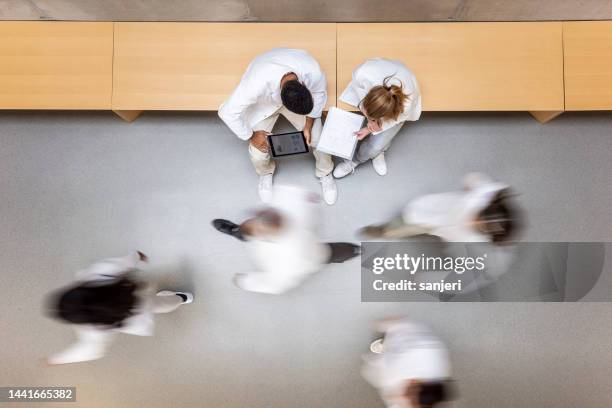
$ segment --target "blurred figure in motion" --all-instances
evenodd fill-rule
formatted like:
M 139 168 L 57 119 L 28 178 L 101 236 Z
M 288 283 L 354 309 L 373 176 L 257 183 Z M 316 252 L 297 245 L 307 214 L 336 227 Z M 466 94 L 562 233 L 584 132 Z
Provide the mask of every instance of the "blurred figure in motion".
M 392 318 L 376 322 L 376 330 L 385 336 L 370 344 L 370 352 L 363 357 L 362 376 L 373 386 L 377 389 L 386 406 L 390 408 L 429 408 L 438 406 L 438 404 L 452 399 L 451 379 L 451 367 L 448 352 L 442 341 L 438 338 L 426 327 L 404 318 Z
M 62 364 L 88 361 L 102 358 L 117 332 L 149 337 L 153 332 L 153 313 L 167 313 L 193 301 L 193 294 L 186 292 L 161 291 L 154 295 L 145 280 L 139 277 L 139 270 L 148 260 L 147 256 L 140 252 L 133 252 L 126 256 L 102 260 L 77 273 L 77 282 L 73 286 L 59 291 L 51 296 L 49 306 L 51 316 L 73 325 L 78 339 L 73 345 L 47 359 L 48 364 Z
M 512 195 L 507 184 L 495 182 L 482 173 L 470 173 L 464 177 L 463 191 L 424 195 L 409 202 L 405 207 L 400 217 L 384 224 L 368 226 L 360 230 L 360 234 L 369 238 L 398 239 L 407 238 L 419 235 L 432 235 L 448 242 L 489 242 L 495 244 L 502 244 L 512 239 L 516 234 L 521 224 L 520 214 L 510 199 Z
M 257 272 L 236 275 L 234 279 L 235 284 L 244 290 L 270 294 L 280 294 L 298 286 L 309 275 L 318 271 L 327 263 L 341 263 L 360 254 L 360 246 L 349 243 L 321 243 L 318 233 L 318 220 L 319 196 L 297 187 L 283 186 L 274 186 L 269 206 L 256 212 L 255 216 L 243 222 L 239 225 L 225 219 L 214 219 L 213 226 L 219 231 L 245 242 L 249 253 L 257 268 Z

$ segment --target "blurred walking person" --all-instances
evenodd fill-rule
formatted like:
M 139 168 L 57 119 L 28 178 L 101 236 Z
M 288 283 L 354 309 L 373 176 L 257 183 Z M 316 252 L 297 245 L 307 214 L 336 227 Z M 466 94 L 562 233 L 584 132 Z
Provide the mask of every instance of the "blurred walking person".
M 142 336 L 149 336 L 153 334 L 153 314 L 172 312 L 182 305 L 193 302 L 193 294 L 186 292 L 161 291 L 156 294 L 152 294 L 152 289 L 140 275 L 140 270 L 148 260 L 147 256 L 137 251 L 123 257 L 106 259 L 100 261 L 77 273 L 77 281 L 73 286 L 59 291 L 51 296 L 49 303 L 49 311 L 52 316 L 72 325 L 77 335 L 77 341 L 71 346 L 47 359 L 48 364 L 63 364 L 95 360 L 104 356 L 116 333 L 123 333 Z
M 384 337 L 371 343 L 369 353 L 363 357 L 362 376 L 373 386 L 378 389 L 379 394 L 388 408 L 431 408 L 436 407 L 441 403 L 452 399 L 451 382 L 451 367 L 448 350 L 442 341 L 437 337 L 425 326 L 404 318 L 392 318 L 377 322 L 376 327 L 378 332 L 383 333 Z
M 213 220 L 213 226 L 221 232 L 245 242 L 249 254 L 257 269 L 255 272 L 237 274 L 234 279 L 236 285 L 245 290 L 270 294 L 280 294 L 296 287 L 310 275 L 320 270 L 328 263 L 341 263 L 360 254 L 360 246 L 349 243 L 321 243 L 318 231 L 319 196 L 296 187 L 276 186 L 273 190 L 269 206 L 257 212 L 255 216 L 243 222 L 239 225 L 224 219 Z
M 471 173 L 464 177 L 462 191 L 458 191 L 425 195 L 412 200 L 404 207 L 401 216 L 383 224 L 367 226 L 358 232 L 364 236 L 370 238 L 397 239 L 407 238 L 419 235 L 432 235 L 448 242 L 488 242 L 498 245 L 504 244 L 514 238 L 521 225 L 521 215 L 511 199 L 512 195 L 507 184 L 494 181 L 482 173 Z

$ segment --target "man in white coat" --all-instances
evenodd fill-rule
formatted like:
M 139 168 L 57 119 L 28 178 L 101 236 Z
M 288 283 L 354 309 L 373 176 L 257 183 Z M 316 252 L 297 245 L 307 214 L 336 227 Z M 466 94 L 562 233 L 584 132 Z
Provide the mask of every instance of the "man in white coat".
M 318 228 L 318 214 L 319 200 L 318 195 L 293 186 L 274 186 L 271 201 L 268 207 L 257 212 L 255 216 L 239 225 L 223 219 L 215 219 L 212 224 L 217 230 L 245 242 L 247 250 L 256 270 L 252 272 L 237 274 L 234 279 L 235 284 L 242 289 L 249 291 L 270 294 L 281 294 L 299 286 L 306 278 L 322 269 L 327 263 L 341 263 L 360 254 L 360 246 L 349 243 L 324 243 L 320 240 Z
M 248 67 L 239 84 L 229 98 L 219 109 L 219 116 L 240 139 L 249 140 L 249 153 L 252 164 L 260 178 L 258 190 L 261 199 L 265 202 L 269 201 L 271 196 L 275 163 L 271 157 L 267 136 L 273 129 L 279 115 L 283 115 L 298 131 L 303 131 L 307 142 L 313 149 L 316 162 L 315 174 L 321 182 L 323 197 L 327 204 L 333 205 L 337 198 L 336 184 L 332 176 L 333 162 L 330 155 L 316 150 L 322 129 L 321 116 L 327 100 L 326 79 L 317 61 L 306 51 L 297 49 L 277 48 L 262 54 L 255 58 Z

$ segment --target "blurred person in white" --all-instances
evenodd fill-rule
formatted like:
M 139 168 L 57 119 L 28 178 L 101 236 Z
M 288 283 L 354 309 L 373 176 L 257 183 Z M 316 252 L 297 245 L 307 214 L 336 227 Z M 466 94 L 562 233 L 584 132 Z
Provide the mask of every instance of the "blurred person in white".
M 391 239 L 404 239 L 422 235 L 434 236 L 446 242 L 471 243 L 486 243 L 487 269 L 469 281 L 465 280 L 461 293 L 466 294 L 486 286 L 496 281 L 507 272 L 514 258 L 515 246 L 511 244 L 516 240 L 523 226 L 523 214 L 512 200 L 513 194 L 508 184 L 494 181 L 487 175 L 480 173 L 468 173 L 463 180 L 463 190 L 457 191 L 424 195 L 410 201 L 404 208 L 400 216 L 384 224 L 367 226 L 357 233 L 368 238 Z M 448 276 L 458 278 L 454 273 Z
M 412 200 L 404 207 L 401 216 L 383 224 L 367 226 L 358 232 L 369 238 L 398 239 L 413 237 L 419 235 L 432 235 L 448 242 L 488 242 L 501 245 L 514 238 L 521 226 L 522 216 L 511 200 L 513 195 L 508 184 L 493 181 L 490 177 L 481 173 L 470 173 L 463 178 L 463 190 L 450 192 L 425 195 Z
M 250 63 L 240 82 L 227 101 L 222 104 L 218 111 L 219 116 L 234 133 L 242 140 L 249 140 L 249 153 L 251 161 L 259 177 L 258 191 L 262 202 L 270 200 L 276 163 L 271 157 L 267 136 L 273 129 L 279 115 L 283 116 L 299 131 L 303 131 L 308 145 L 312 147 L 315 160 L 315 174 L 321 183 L 323 198 L 328 205 L 335 204 L 337 197 L 337 190 L 335 182 L 331 174 L 334 166 L 330 155 L 316 150 L 322 131 L 321 116 L 327 100 L 327 84 L 325 76 L 317 61 L 306 50 L 283 48 L 277 48 L 261 54 Z
M 367 117 L 367 125 L 356 133 L 359 143 L 352 160 L 345 160 L 337 165 L 333 172 L 334 178 L 342 178 L 353 172 L 355 168 L 366 161 L 371 160 L 375 172 L 381 176 L 387 175 L 387 165 L 385 159 L 385 153 L 389 148 L 393 140 L 406 121 L 417 121 L 421 114 L 421 96 L 417 80 L 413 73 L 400 61 L 378 58 L 373 58 L 364 62 L 354 70 L 351 81 L 339 98 L 342 101 L 358 108 Z
M 48 305 L 50 315 L 64 322 L 72 324 L 77 336 L 77 341 L 66 349 L 49 357 L 47 363 L 53 365 L 89 361 L 98 359 L 104 356 L 116 333 L 123 333 L 141 336 L 152 336 L 154 326 L 153 314 L 172 312 L 182 305 L 193 302 L 193 294 L 186 292 L 161 291 L 154 294 L 152 286 L 140 274 L 144 264 L 148 263 L 148 257 L 141 252 L 135 251 L 123 257 L 104 259 L 77 273 L 77 283 L 67 288 L 59 290 L 50 297 Z
M 319 219 L 320 200 L 318 195 L 294 186 L 275 186 L 268 206 L 256 212 L 255 216 L 239 224 L 223 219 L 213 219 L 213 226 L 219 231 L 245 242 L 249 254 L 257 270 L 251 273 L 239 273 L 234 278 L 235 284 L 244 290 L 269 294 L 281 294 L 298 286 L 310 275 L 321 270 L 327 263 L 341 263 L 360 254 L 360 246 L 349 243 L 322 243 L 319 234 Z
M 362 376 L 377 389 L 387 408 L 431 408 L 439 406 L 443 402 L 453 399 L 453 395 L 451 376 L 451 367 L 448 350 L 442 341 L 425 326 L 412 321 L 404 317 L 398 317 L 377 321 L 375 326 L 378 332 L 383 333 L 384 337 L 376 340 L 370 344 L 370 352 L 363 356 Z

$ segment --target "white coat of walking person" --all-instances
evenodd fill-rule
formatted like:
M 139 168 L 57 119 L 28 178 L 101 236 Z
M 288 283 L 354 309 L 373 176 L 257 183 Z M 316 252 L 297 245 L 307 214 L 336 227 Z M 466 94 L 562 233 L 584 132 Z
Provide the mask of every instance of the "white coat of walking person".
M 266 202 L 270 200 L 276 163 L 271 157 L 267 136 L 271 133 L 279 115 L 283 115 L 298 131 L 303 131 L 307 142 L 312 149 L 315 159 L 315 174 L 321 183 L 323 197 L 326 203 L 331 205 L 335 203 L 337 198 L 337 190 L 335 182 L 331 174 L 334 166 L 330 155 L 316 150 L 322 131 L 321 116 L 327 100 L 327 84 L 325 76 L 317 61 L 306 50 L 283 48 L 277 48 L 259 55 L 250 63 L 239 84 L 228 99 L 219 107 L 219 116 L 240 139 L 249 141 L 249 157 L 259 177 L 258 191 L 262 201 Z
M 383 333 L 384 337 L 371 343 L 369 353 L 363 356 L 362 374 L 366 381 L 377 389 L 387 408 L 433 408 L 444 402 L 452 399 L 451 380 L 451 365 L 448 351 L 444 343 L 425 326 L 406 318 L 402 317 L 382 320 L 376 322 L 376 328 L 378 332 Z
M 423 195 L 408 202 L 403 209 L 402 214 L 386 223 L 368 226 L 360 230 L 361 234 L 370 238 L 401 239 L 425 234 L 435 236 L 446 242 L 487 242 L 495 244 L 502 244 L 515 237 L 522 224 L 521 214 L 512 201 L 509 184 L 492 180 L 489 176 L 481 173 L 468 173 L 463 180 L 463 190 Z
M 351 82 L 340 96 L 340 100 L 359 109 L 367 117 L 367 125 L 357 133 L 359 144 L 352 160 L 345 160 L 337 165 L 333 173 L 334 177 L 341 178 L 351 174 L 357 166 L 371 159 L 375 172 L 382 176 L 387 175 L 387 167 L 385 159 L 385 152 L 406 121 L 417 121 L 421 114 L 421 96 L 417 80 L 413 73 L 400 61 L 378 58 L 373 58 L 364 62 L 354 70 Z
M 269 294 L 281 294 L 299 286 L 306 278 L 322 269 L 328 263 L 341 263 L 360 254 L 360 246 L 349 243 L 327 243 L 321 242 L 318 229 L 320 220 L 318 195 L 298 187 L 290 186 L 275 186 L 268 206 L 256 212 L 254 216 L 239 224 L 223 219 L 215 219 L 212 224 L 217 230 L 245 242 L 247 252 L 255 267 L 254 272 L 240 273 L 234 277 L 235 284 L 244 290 Z
M 123 257 L 104 259 L 77 273 L 77 282 L 69 288 L 63 289 L 52 295 L 48 303 L 50 316 L 73 325 L 78 340 L 66 349 L 53 355 L 47 359 L 47 363 L 52 365 L 90 361 L 102 358 L 117 333 L 123 333 L 141 336 L 152 336 L 154 326 L 153 314 L 172 312 L 182 305 L 193 302 L 193 294 L 185 292 L 161 291 L 155 294 L 145 280 L 139 277 L 139 272 L 148 261 L 147 257 L 137 250 Z

